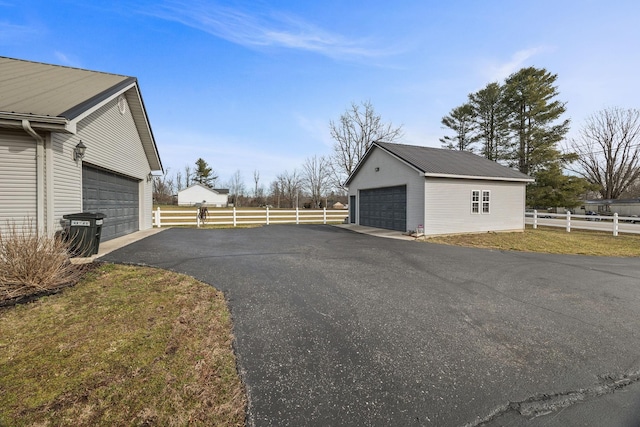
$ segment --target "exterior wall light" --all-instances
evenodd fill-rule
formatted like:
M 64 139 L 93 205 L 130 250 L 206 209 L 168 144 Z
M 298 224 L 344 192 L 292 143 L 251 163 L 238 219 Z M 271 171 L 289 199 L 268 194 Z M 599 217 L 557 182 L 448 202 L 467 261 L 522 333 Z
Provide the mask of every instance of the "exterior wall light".
M 82 160 L 85 154 L 86 148 L 86 147 L 82 141 L 81 139 L 80 142 L 75 146 L 74 151 L 74 159 L 75 161 Z
M 147 182 L 151 182 L 153 178 L 153 176 L 151 172 L 150 171 L 146 178 Z

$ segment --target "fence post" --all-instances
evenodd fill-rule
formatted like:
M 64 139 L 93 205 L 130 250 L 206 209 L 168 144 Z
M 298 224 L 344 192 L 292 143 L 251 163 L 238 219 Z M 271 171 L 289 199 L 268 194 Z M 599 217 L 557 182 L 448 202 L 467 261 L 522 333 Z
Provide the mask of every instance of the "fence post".
M 234 205 L 233 210 L 233 226 L 236 227 L 237 225 L 236 212 L 236 208 Z
M 161 210 L 159 206 L 158 206 L 156 211 L 155 220 L 156 226 L 159 228 L 161 228 Z
M 266 225 L 269 225 L 269 208 L 267 205 L 266 210 Z
M 534 210 L 533 213 L 533 229 L 537 229 L 537 210 Z
M 296 205 L 296 224 L 299 224 L 299 209 Z
M 571 212 L 569 211 L 567 211 L 566 216 L 566 232 L 570 232 L 571 230 Z
M 613 236 L 616 237 L 618 236 L 619 227 L 618 224 L 618 213 L 616 212 L 613 217 Z
M 324 207 L 323 210 L 323 223 L 325 224 L 327 223 L 326 214 L 326 207 Z
M 200 209 L 198 208 L 196 212 L 196 224 L 199 229 L 200 226 Z

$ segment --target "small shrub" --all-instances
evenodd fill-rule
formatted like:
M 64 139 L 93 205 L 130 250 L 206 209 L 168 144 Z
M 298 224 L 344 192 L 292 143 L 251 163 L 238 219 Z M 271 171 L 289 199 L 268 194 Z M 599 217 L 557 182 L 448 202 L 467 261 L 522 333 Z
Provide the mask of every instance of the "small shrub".
M 68 245 L 62 238 L 43 235 L 34 232 L 35 228 L 30 225 L 20 229 L 14 224 L 9 223 L 5 233 L 0 232 L 0 301 L 14 299 L 35 294 L 48 292 L 76 282 L 80 276 L 81 270 L 75 265 L 71 264 L 68 249 Z

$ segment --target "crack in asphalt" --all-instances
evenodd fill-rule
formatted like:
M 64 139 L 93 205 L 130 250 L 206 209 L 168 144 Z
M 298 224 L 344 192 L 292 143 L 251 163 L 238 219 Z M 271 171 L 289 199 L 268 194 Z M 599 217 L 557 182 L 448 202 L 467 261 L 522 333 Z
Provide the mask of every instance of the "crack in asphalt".
M 552 413 L 588 399 L 598 397 L 615 392 L 623 388 L 640 381 L 640 370 L 636 370 L 625 374 L 619 375 L 614 374 L 599 376 L 602 383 L 594 387 L 552 394 L 540 394 L 532 396 L 522 401 L 508 402 L 495 408 L 487 415 L 472 422 L 465 424 L 464 427 L 479 427 L 484 425 L 511 411 L 518 412 L 521 416 L 531 419 Z

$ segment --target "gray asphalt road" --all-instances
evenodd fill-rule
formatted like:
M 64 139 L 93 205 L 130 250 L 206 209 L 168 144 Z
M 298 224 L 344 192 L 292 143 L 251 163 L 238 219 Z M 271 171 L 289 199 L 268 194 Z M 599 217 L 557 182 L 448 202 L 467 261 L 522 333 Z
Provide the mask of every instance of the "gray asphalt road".
M 582 257 L 493 251 L 377 238 L 327 226 L 270 226 L 260 228 L 215 230 L 171 229 L 105 255 L 104 261 L 145 264 L 191 275 L 224 291 L 231 305 L 240 371 L 248 388 L 250 425 L 263 426 L 381 426 L 574 425 L 615 426 L 640 424 L 640 279 L 640 259 Z M 614 404 L 616 411 L 601 410 Z

